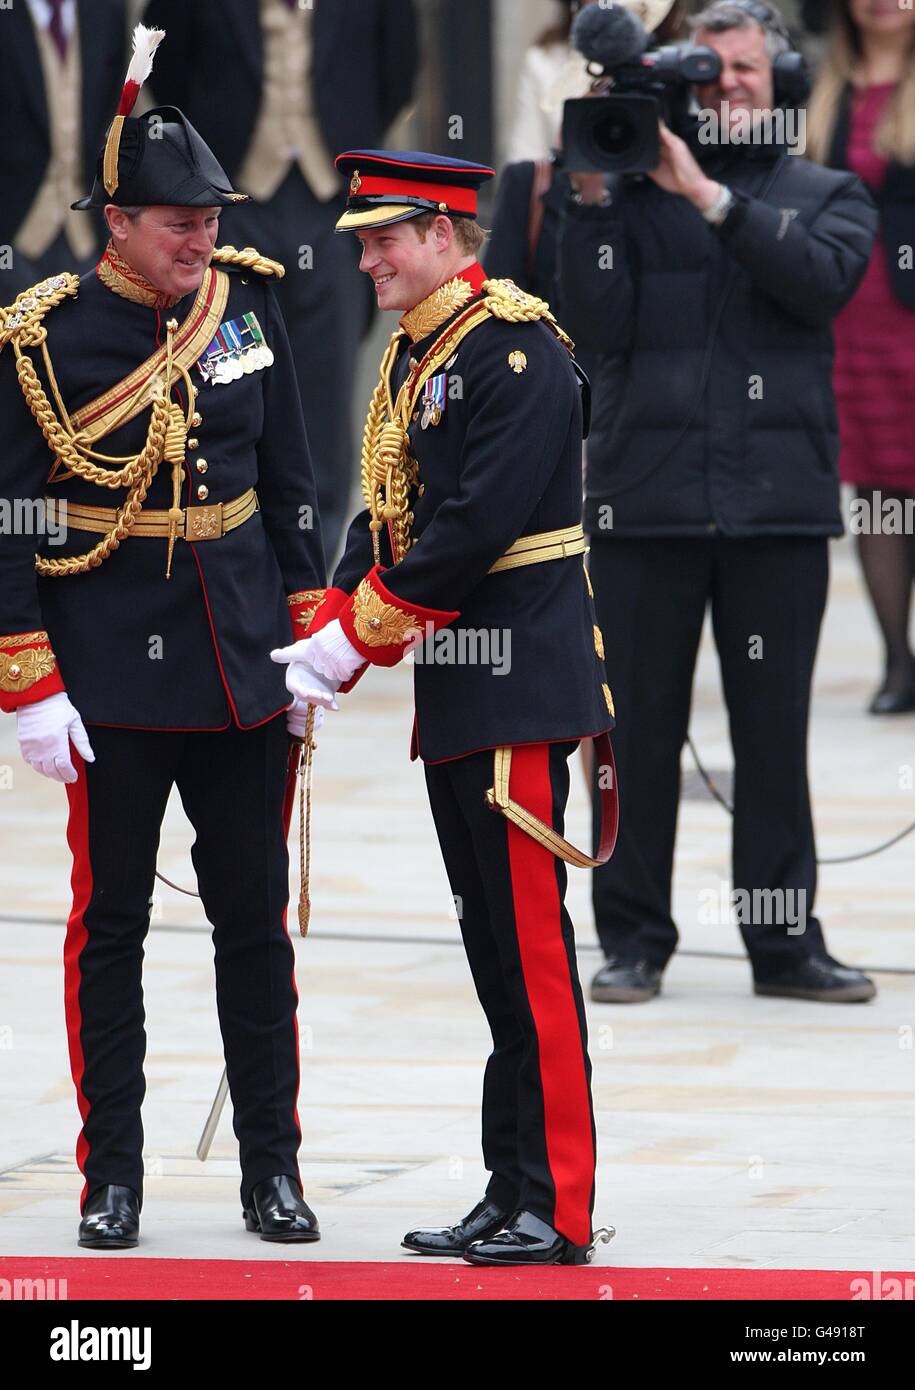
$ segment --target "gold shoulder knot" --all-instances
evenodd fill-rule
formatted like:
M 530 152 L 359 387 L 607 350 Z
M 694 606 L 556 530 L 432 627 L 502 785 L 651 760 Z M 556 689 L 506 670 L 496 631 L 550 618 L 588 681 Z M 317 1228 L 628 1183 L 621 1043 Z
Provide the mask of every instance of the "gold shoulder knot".
M 212 261 L 221 264 L 239 265 L 262 275 L 283 278 L 286 268 L 280 263 L 264 256 L 253 247 L 246 247 L 239 250 L 229 244 L 215 249 L 212 256 Z
M 41 321 L 47 312 L 58 305 L 66 298 L 78 294 L 79 277 L 74 274 L 67 272 L 49 278 L 20 293 L 13 304 L 0 310 L 0 351 L 6 343 L 14 338 L 24 346 L 36 346 L 42 339 L 44 332 Z
M 484 282 L 483 289 L 486 297 L 483 303 L 493 317 L 512 323 L 542 321 L 546 323 L 571 354 L 575 344 L 559 326 L 547 302 L 522 290 L 511 279 L 491 279 Z

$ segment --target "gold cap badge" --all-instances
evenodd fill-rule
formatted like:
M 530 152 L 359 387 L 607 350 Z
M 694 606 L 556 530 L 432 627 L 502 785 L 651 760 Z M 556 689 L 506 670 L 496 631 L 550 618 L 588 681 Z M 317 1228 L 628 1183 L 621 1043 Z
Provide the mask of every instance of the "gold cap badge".
M 357 195 L 362 185 L 362 181 L 358 169 L 353 171 L 350 186 L 350 195 Z

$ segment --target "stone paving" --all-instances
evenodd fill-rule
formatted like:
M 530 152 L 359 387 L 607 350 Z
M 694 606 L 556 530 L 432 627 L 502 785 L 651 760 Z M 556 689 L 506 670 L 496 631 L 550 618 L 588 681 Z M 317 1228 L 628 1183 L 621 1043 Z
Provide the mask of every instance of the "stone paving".
M 875 858 L 823 868 L 818 906 L 834 955 L 875 969 L 880 993 L 871 1005 L 839 1006 L 753 998 L 736 927 L 715 923 L 707 904 L 727 889 L 729 826 L 724 810 L 707 798 L 682 802 L 675 893 L 682 948 L 666 974 L 663 996 L 643 1006 L 589 1006 L 600 1160 L 595 1222 L 615 1224 L 619 1234 L 598 1261 L 615 1265 L 912 1269 L 915 1246 L 915 1030 L 914 836 Z M 469 979 L 427 809 L 421 768 L 406 759 L 412 709 L 408 668 L 367 676 L 322 733 L 316 762 L 312 934 L 296 942 L 300 999 L 302 1172 L 324 1236 L 308 1253 L 322 1259 L 408 1260 L 398 1241 L 409 1225 L 457 1219 L 482 1192 L 478 1107 L 487 1033 Z M 18 763 L 13 718 L 0 721 L 0 1270 L 3 1255 L 74 1255 L 80 1177 L 73 1157 L 78 1120 L 64 1030 L 61 957 L 69 884 L 64 792 Z M 205 1165 L 194 1153 L 222 1068 L 208 930 L 195 901 L 160 885 L 147 949 L 148 1091 L 144 1108 L 146 1185 L 141 1246 L 129 1255 L 288 1259 L 291 1248 L 256 1242 L 239 1220 L 237 1151 L 227 1111 Z M 878 673 L 878 648 L 848 541 L 834 545 L 831 599 L 818 666 L 811 749 L 812 782 L 821 856 L 840 855 L 875 845 L 915 818 L 915 717 L 877 721 L 862 713 Z M 706 633 L 697 679 L 692 730 L 707 766 L 726 771 L 730 755 L 714 650 Z M 173 798 L 163 836 L 160 870 L 192 888 L 188 825 Z M 570 898 L 585 980 L 599 963 L 585 873 L 572 870 Z M 573 841 L 588 840 L 584 780 L 575 777 L 568 829 Z

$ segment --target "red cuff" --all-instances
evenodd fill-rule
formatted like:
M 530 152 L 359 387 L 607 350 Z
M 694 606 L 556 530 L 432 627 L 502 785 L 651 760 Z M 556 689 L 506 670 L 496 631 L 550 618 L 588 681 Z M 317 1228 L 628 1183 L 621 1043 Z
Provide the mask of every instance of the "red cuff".
M 305 636 L 312 636 L 336 618 L 341 608 L 347 603 L 349 596 L 343 589 L 329 588 L 322 591 L 310 591 L 320 595 L 317 605 L 313 606 L 310 619 L 301 625 L 293 618 L 293 627 L 297 640 Z
M 385 666 L 393 666 L 402 659 L 407 646 L 454 621 L 459 615 L 459 611 L 438 610 L 408 603 L 392 594 L 382 582 L 380 568 L 376 565 L 361 582 L 352 596 L 336 615 L 349 641 L 370 663 Z
M 41 631 L 0 637 L 0 711 L 10 713 L 23 706 L 35 703 L 66 690 L 55 657 L 51 648 L 47 632 Z

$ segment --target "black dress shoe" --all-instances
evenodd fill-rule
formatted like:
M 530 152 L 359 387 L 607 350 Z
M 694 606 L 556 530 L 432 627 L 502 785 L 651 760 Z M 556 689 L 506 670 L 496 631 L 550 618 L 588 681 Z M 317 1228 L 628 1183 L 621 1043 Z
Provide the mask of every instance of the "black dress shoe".
M 895 690 L 884 686 L 874 696 L 868 708 L 869 713 L 879 715 L 903 714 L 915 711 L 915 683 L 910 686 Z
M 871 979 L 861 971 L 843 965 L 830 957 L 811 956 L 786 973 L 766 981 L 754 980 L 754 994 L 761 995 L 830 1002 L 862 1002 L 872 999 L 876 993 L 876 987 Z
M 608 959 L 591 981 L 590 994 L 592 1001 L 600 1003 L 630 1003 L 645 1002 L 660 993 L 662 970 L 653 967 L 644 959 L 626 961 L 620 957 L 613 956 Z
M 452 1226 L 412 1230 L 405 1235 L 401 1243 L 404 1248 L 425 1255 L 441 1256 L 460 1255 L 472 1241 L 484 1239 L 501 1229 L 510 1214 L 484 1197 L 460 1222 Z
M 613 1228 L 602 1228 L 594 1233 L 590 1244 L 582 1246 L 575 1245 L 551 1226 L 528 1211 L 521 1210 L 515 1213 L 501 1230 L 491 1237 L 471 1243 L 464 1252 L 463 1258 L 470 1263 L 485 1265 L 509 1265 L 586 1264 L 593 1260 L 597 1240 L 608 1242 L 616 1232 Z
M 281 1243 L 312 1242 L 321 1239 L 317 1219 L 305 1202 L 297 1180 L 285 1174 L 263 1180 L 253 1189 L 249 1205 L 243 1211 L 246 1230 L 260 1234 L 262 1240 Z
M 100 1249 L 132 1248 L 138 1246 L 139 1224 L 139 1198 L 134 1190 L 126 1186 L 110 1184 L 95 1189 L 87 1200 L 79 1227 L 78 1242 L 81 1247 Z

